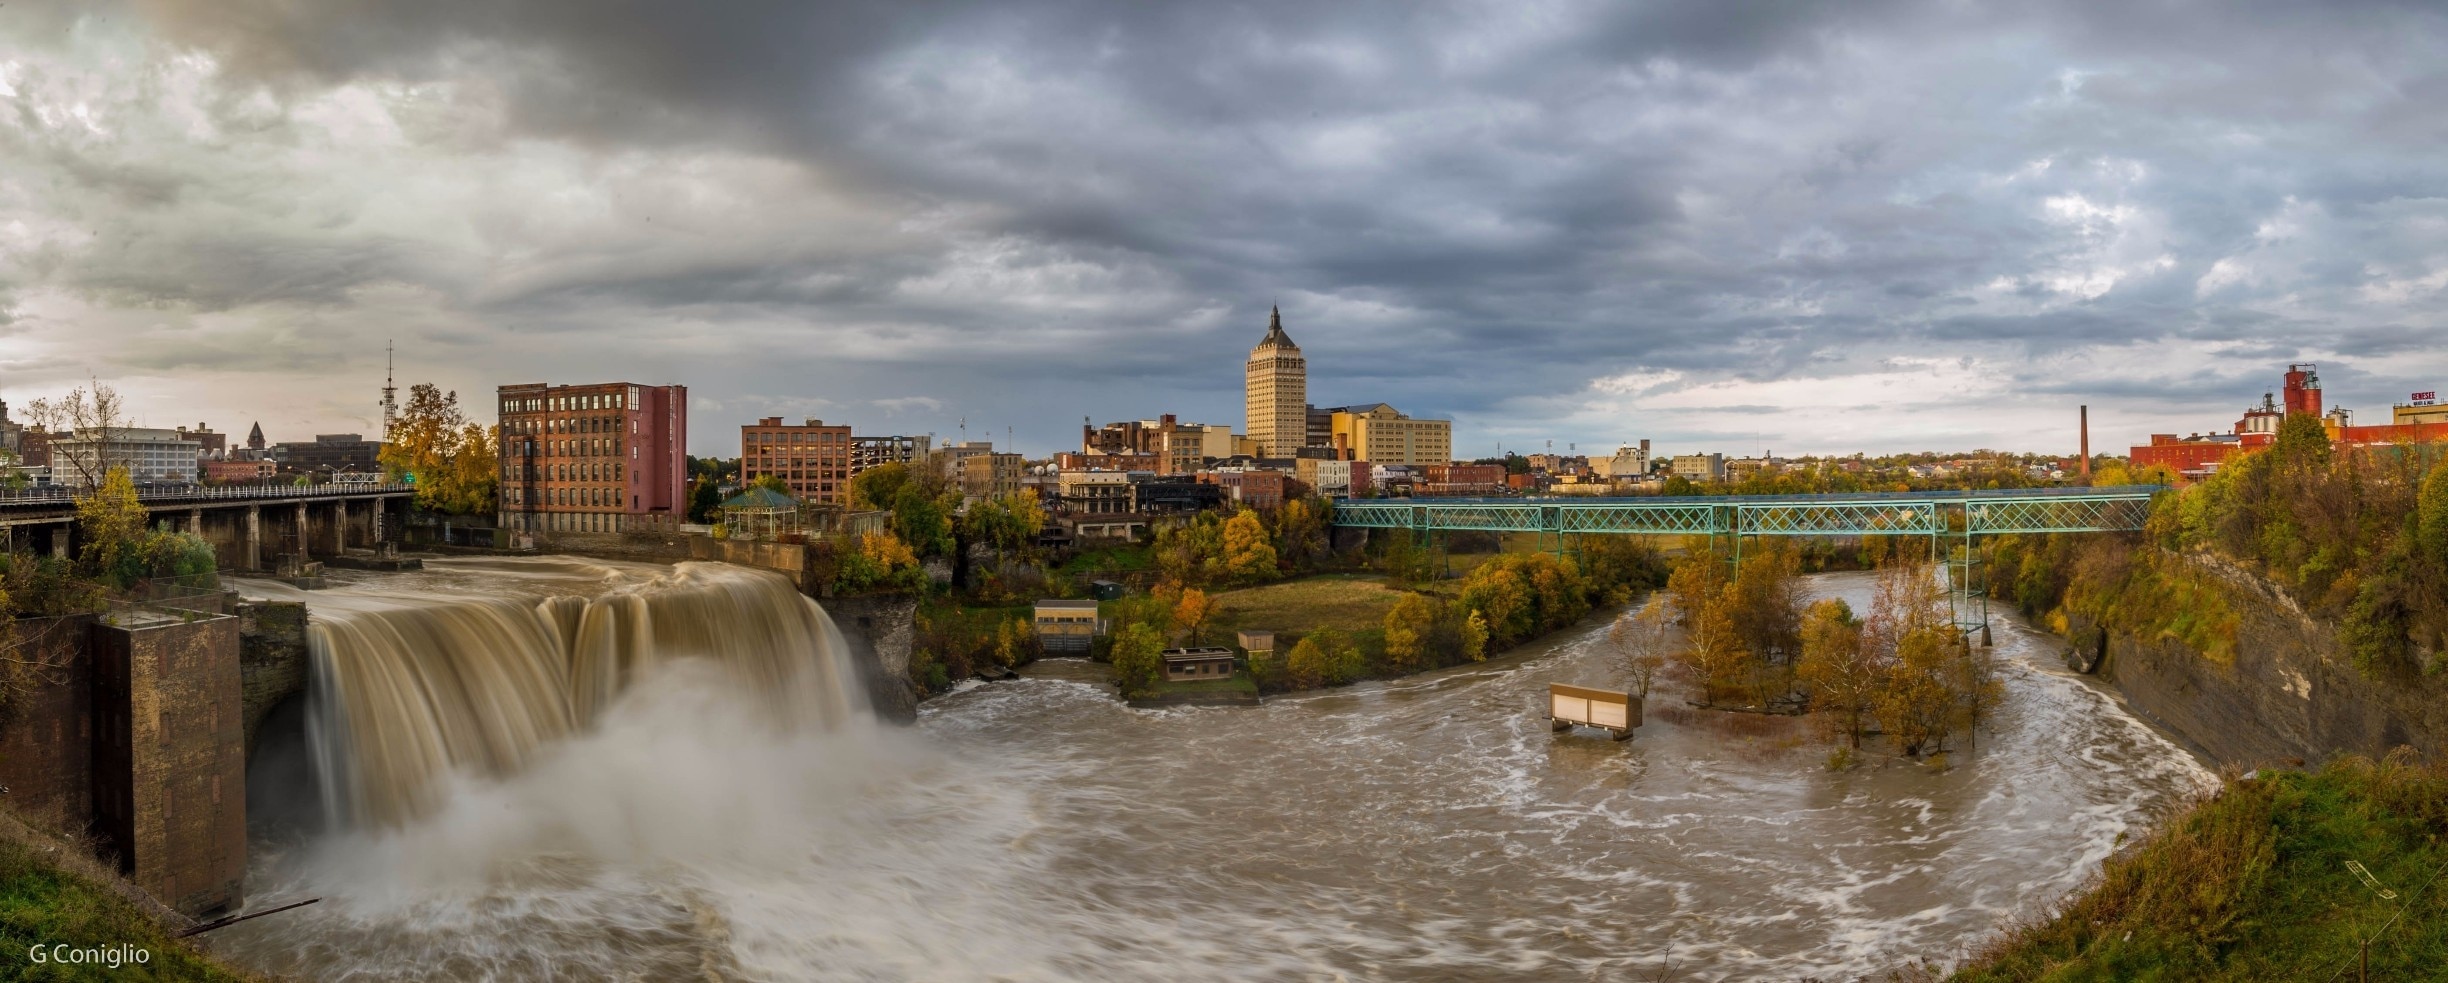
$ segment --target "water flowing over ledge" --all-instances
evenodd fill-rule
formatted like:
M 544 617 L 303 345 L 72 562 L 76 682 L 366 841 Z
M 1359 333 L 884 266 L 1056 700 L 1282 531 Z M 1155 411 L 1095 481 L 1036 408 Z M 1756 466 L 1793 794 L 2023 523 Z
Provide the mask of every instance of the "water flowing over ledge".
M 757 723 L 779 734 L 840 728 L 868 718 L 840 634 L 821 607 L 775 576 L 719 564 L 683 564 L 670 569 L 542 561 L 465 565 L 513 575 L 489 593 L 409 589 L 316 592 L 309 635 L 314 681 L 308 729 L 327 814 L 339 826 L 394 826 L 435 812 L 454 772 L 499 778 L 523 772 L 543 749 L 590 729 L 621 694 L 678 660 L 706 659 L 754 697 L 746 708 Z

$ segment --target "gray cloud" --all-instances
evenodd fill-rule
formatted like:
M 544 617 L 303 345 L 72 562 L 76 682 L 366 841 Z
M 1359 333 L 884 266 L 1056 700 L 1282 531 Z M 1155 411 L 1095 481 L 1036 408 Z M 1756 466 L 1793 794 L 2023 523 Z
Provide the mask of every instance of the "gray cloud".
M 721 412 L 698 414 L 698 440 L 717 442 L 753 401 L 830 406 L 900 430 L 1012 425 L 1032 450 L 1059 447 L 1079 417 L 1183 416 L 1238 423 L 1238 363 L 1275 302 L 1310 355 L 1317 402 L 1385 401 L 1461 420 L 1469 448 L 1516 440 L 1703 439 L 1790 420 L 1779 449 L 1915 446 L 1929 432 L 2019 447 L 2029 418 L 2089 399 L 2158 429 L 2213 427 L 2294 358 L 2334 363 L 2332 398 L 2366 402 L 2448 371 L 2433 332 L 2448 291 L 2448 120 L 2448 21 L 2428 5 L 1803 3 L 1489 4 L 795 3 L 145 2 L 95 7 L 20 1 L 0 10 L 0 32 L 30 53 L 0 75 L 0 152 L 34 164 L 31 177 L 0 178 L 0 212 L 33 219 L 0 236 L 0 323 L 43 337 L 75 322 L 127 347 L 17 359 L 239 383 L 245 395 L 369 374 L 382 337 L 404 338 L 412 367 L 464 391 L 531 378 L 684 380 Z M 1970 360 L 1996 387 L 1927 406 L 1866 395 L 1843 432 L 1780 391 L 1843 397 L 1830 380 L 1884 378 L 1896 356 Z M 1611 379 L 1672 376 L 1629 397 Z

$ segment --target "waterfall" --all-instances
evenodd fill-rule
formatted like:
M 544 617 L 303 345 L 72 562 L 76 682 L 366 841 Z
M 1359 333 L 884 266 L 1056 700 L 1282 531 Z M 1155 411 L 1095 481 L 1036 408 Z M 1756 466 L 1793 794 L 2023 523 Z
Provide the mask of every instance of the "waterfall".
M 778 733 L 844 727 L 865 720 L 866 712 L 840 634 L 822 608 L 776 575 L 723 565 L 691 563 L 671 568 L 615 568 L 572 564 L 553 572 L 585 571 L 594 577 L 575 581 L 600 593 L 521 596 L 514 582 L 484 593 L 407 591 L 317 592 L 309 632 L 312 678 L 308 733 L 328 817 L 341 826 L 389 826 L 430 814 L 441 804 L 453 773 L 495 778 L 519 773 L 555 742 L 590 728 L 627 689 L 652 682 L 658 667 L 682 659 L 711 659 L 747 695 L 742 710 Z

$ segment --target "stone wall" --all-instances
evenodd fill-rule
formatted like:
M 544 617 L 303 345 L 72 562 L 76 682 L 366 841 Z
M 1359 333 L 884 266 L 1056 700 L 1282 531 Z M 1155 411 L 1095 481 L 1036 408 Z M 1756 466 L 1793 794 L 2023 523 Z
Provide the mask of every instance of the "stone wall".
M 94 828 L 129 880 L 169 906 L 193 917 L 240 906 L 247 858 L 238 618 L 219 616 L 200 618 L 134 617 L 120 624 L 98 623 L 92 630 L 94 725 Z
M 240 643 L 239 671 L 241 680 L 244 748 L 252 754 L 259 726 L 272 709 L 287 699 L 304 693 L 309 676 L 306 605 L 301 602 L 244 602 L 237 605 Z
M 809 592 L 809 581 L 806 575 L 807 553 L 805 545 L 760 541 L 724 540 L 706 536 L 691 535 L 687 538 L 688 558 L 701 561 L 724 562 L 774 571 L 790 578 L 794 586 L 805 592 Z
M 7 804 L 21 814 L 58 827 L 78 828 L 92 817 L 92 705 L 89 630 L 95 619 L 90 614 L 72 617 L 18 620 L 13 626 L 20 648 L 14 657 L 28 663 L 0 667 L 8 674 L 5 711 L 0 711 L 0 786 L 7 786 Z
M 869 595 L 827 598 L 820 600 L 849 645 L 850 655 L 879 718 L 904 723 L 915 721 L 917 696 L 908 670 L 915 639 L 914 619 L 918 601 L 906 595 Z
M 2448 751 L 2448 681 L 2428 677 L 2375 681 L 2357 668 L 2339 645 L 2336 627 L 2310 616 L 2279 588 L 2216 557 L 2201 556 L 2187 560 L 2217 577 L 2239 617 L 2234 664 L 2225 666 L 2171 638 L 2145 638 L 2081 623 L 2071 625 L 2078 664 L 2104 650 L 2096 671 L 2116 686 L 2133 709 L 2185 738 L 2214 760 L 2244 767 L 2298 761 L 2314 763 L 2343 752 L 2375 757 L 2403 744 L 2439 761 Z

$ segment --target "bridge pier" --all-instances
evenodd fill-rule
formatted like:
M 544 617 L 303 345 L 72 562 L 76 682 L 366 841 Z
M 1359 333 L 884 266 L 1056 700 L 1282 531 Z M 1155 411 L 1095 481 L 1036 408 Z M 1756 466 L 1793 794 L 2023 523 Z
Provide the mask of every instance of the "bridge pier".
M 311 533 L 309 518 L 309 506 L 302 501 L 296 504 L 295 519 L 297 556 L 304 557 L 310 555 Z
M 333 532 L 332 547 L 334 555 L 345 554 L 347 546 L 347 499 L 333 500 Z
M 70 555 L 69 549 L 71 534 L 73 527 L 73 522 L 63 522 L 58 529 L 54 530 L 51 541 L 52 551 L 54 558 L 64 561 L 68 560 Z
M 254 571 L 263 569 L 261 543 L 261 506 L 249 505 L 246 510 L 244 525 L 243 553 L 244 569 Z
M 200 508 L 189 510 L 186 532 L 201 538 L 204 534 L 204 511 Z

